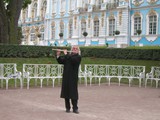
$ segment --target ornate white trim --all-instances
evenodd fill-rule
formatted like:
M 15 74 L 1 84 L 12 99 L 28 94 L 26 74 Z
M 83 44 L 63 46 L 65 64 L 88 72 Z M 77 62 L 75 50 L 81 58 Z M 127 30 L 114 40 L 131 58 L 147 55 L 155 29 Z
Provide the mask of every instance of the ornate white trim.
M 138 6 L 144 2 L 144 0 L 132 0 L 132 4 L 135 4 L 133 5 Z
M 153 4 L 157 2 L 159 0 L 148 0 L 146 1 L 150 4 Z
M 142 37 L 140 36 L 133 36 L 131 37 L 132 41 L 137 42 L 140 40 L 141 40 Z

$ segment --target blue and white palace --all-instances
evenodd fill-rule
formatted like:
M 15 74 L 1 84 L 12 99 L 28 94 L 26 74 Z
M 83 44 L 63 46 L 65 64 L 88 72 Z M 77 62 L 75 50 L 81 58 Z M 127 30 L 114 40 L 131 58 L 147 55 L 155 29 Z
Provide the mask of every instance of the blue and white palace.
M 103 46 L 107 44 L 112 47 L 116 47 L 139 46 L 148 46 L 153 45 L 160 46 L 160 0 L 32 0 L 32 3 L 28 7 L 28 8 L 21 11 L 21 15 L 19 20 L 19 24 L 22 28 L 23 37 L 22 40 L 22 45 L 33 45 L 56 46 L 76 45 L 83 46 Z M 82 35 L 84 32 L 88 32 L 87 36 Z M 60 37 L 59 33 L 62 33 L 62 36 Z

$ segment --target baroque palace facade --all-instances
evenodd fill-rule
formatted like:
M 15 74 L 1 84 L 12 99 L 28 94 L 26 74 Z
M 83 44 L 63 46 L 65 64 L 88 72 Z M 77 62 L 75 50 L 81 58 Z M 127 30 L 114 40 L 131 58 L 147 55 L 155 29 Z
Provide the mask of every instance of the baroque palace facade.
M 138 45 L 141 46 L 152 45 L 156 45 L 160 46 L 160 0 L 32 0 L 32 3 L 25 9 L 21 11 L 21 15 L 19 20 L 19 24 L 22 28 L 22 32 L 23 36 L 22 41 L 22 45 L 30 45 L 59 46 L 72 45 L 87 46 L 91 45 L 93 46 L 97 45 L 101 46 L 107 44 L 112 47 L 122 47 Z M 82 34 L 85 32 L 89 33 L 86 37 Z M 63 33 L 63 37 L 60 37 L 59 33 Z M 119 32 L 119 34 L 115 34 Z

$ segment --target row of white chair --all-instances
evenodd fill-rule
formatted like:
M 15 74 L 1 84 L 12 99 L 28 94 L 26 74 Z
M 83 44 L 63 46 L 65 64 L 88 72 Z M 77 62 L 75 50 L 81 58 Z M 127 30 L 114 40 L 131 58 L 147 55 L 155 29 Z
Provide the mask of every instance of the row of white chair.
M 150 73 L 145 73 L 145 66 L 124 65 L 111 65 L 93 64 L 85 64 L 83 70 L 82 69 L 80 65 L 79 70 L 79 80 L 84 79 L 85 84 L 87 87 L 88 79 L 89 77 L 89 81 L 90 85 L 92 84 L 92 80 L 97 78 L 99 82 L 99 86 L 101 83 L 101 79 L 105 77 L 108 81 L 108 85 L 110 85 L 110 83 L 111 79 L 116 78 L 117 78 L 119 82 L 119 87 L 120 85 L 121 79 L 126 78 L 127 78 L 129 82 L 129 86 L 131 86 L 131 82 L 136 79 L 139 81 L 139 87 L 141 87 L 142 83 L 147 87 L 147 84 L 149 80 L 151 81 L 151 85 L 152 85 L 152 81 L 156 81 L 156 88 L 158 88 L 158 83 L 160 80 L 160 67 L 156 66 L 152 66 L 151 69 Z M 8 89 L 8 84 L 9 80 L 13 79 L 15 82 L 15 88 L 17 85 L 16 86 L 16 82 L 18 78 L 20 82 L 20 88 L 23 88 L 24 81 L 27 81 L 27 89 L 29 89 L 30 84 L 30 80 L 33 79 L 35 80 L 35 85 L 37 84 L 37 80 L 40 80 L 40 87 L 42 87 L 44 79 L 45 80 L 47 80 L 47 86 L 49 80 L 52 80 L 53 88 L 54 86 L 56 78 L 57 79 L 59 83 L 62 77 L 63 69 L 63 65 L 57 64 L 23 64 L 23 69 L 21 73 L 21 71 L 17 71 L 17 65 L 14 63 L 0 63 L 0 71 L 1 89 L 3 86 L 3 82 L 5 79 L 6 83 L 6 89 Z

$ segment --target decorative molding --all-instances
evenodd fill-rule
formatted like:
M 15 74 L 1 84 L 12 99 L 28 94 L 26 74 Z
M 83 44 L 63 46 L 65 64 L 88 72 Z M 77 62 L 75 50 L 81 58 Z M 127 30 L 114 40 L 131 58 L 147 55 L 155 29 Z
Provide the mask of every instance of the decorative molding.
M 136 6 L 140 6 L 144 1 L 145 0 L 132 0 L 132 4 L 134 4 Z
M 158 0 L 148 0 L 146 1 L 150 4 L 155 4 Z

